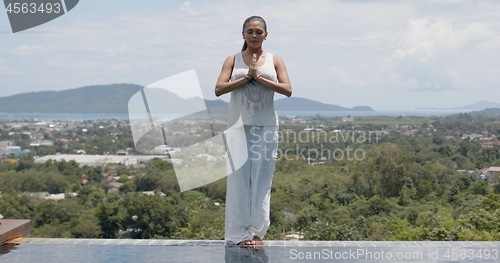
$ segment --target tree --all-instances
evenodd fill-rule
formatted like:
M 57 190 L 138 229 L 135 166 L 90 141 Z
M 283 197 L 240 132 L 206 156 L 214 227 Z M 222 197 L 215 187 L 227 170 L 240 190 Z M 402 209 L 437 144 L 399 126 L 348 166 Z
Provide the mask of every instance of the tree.
M 123 194 L 130 192 L 134 192 L 136 189 L 136 187 L 133 181 L 131 180 L 124 182 L 119 188 L 119 192 Z
M 101 229 L 99 225 L 99 219 L 95 216 L 94 211 L 88 210 L 83 213 L 78 219 L 75 219 L 70 222 L 70 232 L 73 238 L 97 238 L 102 236 Z
M 118 232 L 122 227 L 123 218 L 126 214 L 119 202 L 110 202 L 106 201 L 99 204 L 97 208 L 97 217 L 99 221 L 100 230 L 101 230 L 103 238 L 118 238 Z
M 410 204 L 416 198 L 417 192 L 415 188 L 411 179 L 412 178 L 406 178 L 403 186 L 401 189 L 399 196 L 399 204 L 403 206 L 406 206 Z
M 397 196 L 398 195 L 404 181 L 404 177 L 409 156 L 407 152 L 400 149 L 397 145 L 389 143 L 384 143 L 375 149 L 372 155 L 367 158 L 367 175 L 369 183 L 378 191 L 381 198 L 383 200 L 387 197 Z
M 102 189 L 100 188 L 95 184 L 88 184 L 82 187 L 81 187 L 78 193 L 77 199 L 81 205 L 82 204 L 86 209 L 91 209 L 95 207 L 102 201 L 103 201 L 106 195 Z
M 132 233 L 132 237 L 137 238 L 156 238 L 154 237 L 168 238 L 176 232 L 179 226 L 179 222 L 175 218 L 183 212 L 175 209 L 171 203 L 167 202 L 167 198 L 157 195 L 145 195 L 141 193 L 133 192 L 135 193 L 128 193 L 124 196 L 123 205 L 127 214 L 124 219 L 124 225 L 126 229 L 131 228 L 138 231 Z

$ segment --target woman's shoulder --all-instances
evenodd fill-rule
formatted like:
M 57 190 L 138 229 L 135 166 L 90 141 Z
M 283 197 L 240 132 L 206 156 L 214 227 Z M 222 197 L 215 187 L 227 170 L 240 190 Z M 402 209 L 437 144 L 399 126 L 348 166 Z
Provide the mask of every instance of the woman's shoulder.
M 269 52 L 267 50 L 265 51 L 266 57 L 274 57 L 275 55 L 273 53 Z
M 276 65 L 279 65 L 284 64 L 283 60 L 279 56 L 269 53 L 270 54 L 271 54 L 273 59 L 273 63 Z
M 235 59 L 243 57 L 242 56 L 242 52 L 239 52 L 232 54 L 227 57 L 226 60 L 227 61 L 233 61 L 234 63 Z
M 235 60 L 237 53 L 236 54 L 232 54 L 228 56 L 225 60 L 224 64 L 227 64 L 234 65 Z
M 235 54 L 231 54 L 225 59 L 228 60 L 234 60 L 235 56 L 236 57 L 238 53 L 233 53 Z

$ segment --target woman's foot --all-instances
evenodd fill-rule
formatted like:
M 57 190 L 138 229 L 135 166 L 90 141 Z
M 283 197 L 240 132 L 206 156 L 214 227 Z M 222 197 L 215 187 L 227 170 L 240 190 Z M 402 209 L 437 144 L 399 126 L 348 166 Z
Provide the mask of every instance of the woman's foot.
M 246 240 L 239 242 L 238 245 L 239 246 L 242 248 L 248 248 L 252 246 L 252 242 L 254 241 L 251 240 Z
M 264 242 L 260 237 L 256 236 L 255 235 L 251 243 L 253 247 L 257 249 L 261 249 L 263 247 L 264 243 Z

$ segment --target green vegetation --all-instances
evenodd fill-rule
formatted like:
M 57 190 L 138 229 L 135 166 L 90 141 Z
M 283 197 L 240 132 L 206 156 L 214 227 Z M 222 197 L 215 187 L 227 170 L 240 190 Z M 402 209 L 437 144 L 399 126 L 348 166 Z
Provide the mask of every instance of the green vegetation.
M 444 117 L 420 118 L 377 118 L 348 122 L 343 122 L 320 117 L 307 123 L 284 123 L 279 128 L 295 132 L 298 137 L 288 137 L 283 131 L 280 145 L 281 155 L 276 165 L 271 198 L 271 226 L 265 239 L 287 239 L 284 234 L 301 233 L 305 239 L 322 240 L 500 240 L 500 178 L 497 173 L 482 178 L 480 172 L 490 166 L 500 166 L 500 148 L 482 148 L 483 139 L 462 139 L 463 134 L 477 133 L 494 141 L 500 133 L 500 125 L 495 114 L 488 115 L 460 114 Z M 180 193 L 172 165 L 159 159 L 154 159 L 141 168 L 120 165 L 100 167 L 81 167 L 73 161 L 35 163 L 29 156 L 12 161 L 0 161 L 0 213 L 6 218 L 31 219 L 33 236 L 44 237 L 70 237 L 210 239 L 223 239 L 224 227 L 225 179 L 187 192 Z M 103 151 L 114 151 L 100 142 L 113 131 L 105 130 L 101 136 L 96 129 L 87 131 L 89 152 L 97 142 Z M 79 193 L 60 200 L 42 200 L 28 194 L 42 191 L 53 193 Z M 123 185 L 113 192 L 107 178 L 108 173 L 114 174 Z M 304 128 L 321 125 L 324 132 L 306 131 L 302 132 Z M 122 147 L 131 144 L 128 135 L 123 130 Z M 353 154 L 358 149 L 358 156 L 339 156 L 349 148 Z M 385 131 L 383 133 L 367 137 L 370 131 Z M 325 149 L 330 151 L 328 158 L 320 159 Z M 311 139 L 313 133 L 322 136 L 320 141 Z M 145 195 L 142 191 L 155 191 L 156 195 Z M 341 130 L 343 136 L 333 130 Z

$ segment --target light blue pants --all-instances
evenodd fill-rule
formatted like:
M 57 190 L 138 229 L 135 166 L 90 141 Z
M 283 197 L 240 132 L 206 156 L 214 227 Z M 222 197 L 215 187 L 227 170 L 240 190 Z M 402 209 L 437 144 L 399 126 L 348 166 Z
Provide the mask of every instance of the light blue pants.
M 270 199 L 272 180 L 277 156 L 278 136 L 278 126 L 244 126 L 247 145 L 247 149 L 240 149 L 248 151 L 248 158 L 242 167 L 233 172 L 228 173 L 227 184 L 225 216 L 225 239 L 228 244 L 237 244 L 242 241 L 247 240 L 251 240 L 256 236 L 262 239 L 270 226 Z M 229 165 L 227 169 L 231 169 Z

